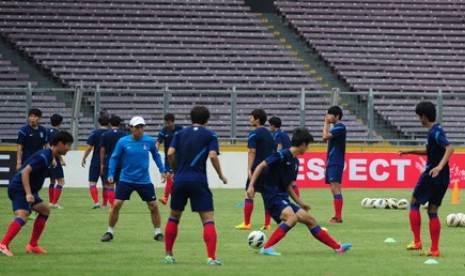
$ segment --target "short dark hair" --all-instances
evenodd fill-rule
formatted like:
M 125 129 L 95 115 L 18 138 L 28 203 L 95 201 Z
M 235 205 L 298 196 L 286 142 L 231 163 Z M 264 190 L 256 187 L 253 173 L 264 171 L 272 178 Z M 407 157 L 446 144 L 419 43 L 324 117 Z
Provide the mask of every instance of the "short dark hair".
M 251 113 L 254 119 L 259 119 L 260 125 L 264 125 L 267 119 L 267 115 L 265 111 L 262 109 L 254 109 Z
M 63 120 L 63 117 L 61 115 L 57 114 L 53 114 L 50 118 L 51 125 L 55 127 L 61 124 L 62 124 Z
M 436 119 L 436 110 L 435 105 L 431 102 L 421 102 L 416 105 L 415 111 L 418 116 L 419 116 L 425 115 L 429 122 L 434 122 Z
M 273 117 L 268 120 L 269 124 L 275 126 L 276 128 L 280 128 L 282 124 L 281 119 L 278 117 Z
M 40 117 L 42 117 L 42 111 L 38 108 L 31 108 L 28 113 L 28 116 L 33 115 Z
M 313 137 L 309 132 L 307 128 L 297 128 L 293 130 L 291 145 L 297 147 L 301 146 L 304 142 L 307 145 L 312 142 L 314 141 Z
M 191 120 L 193 124 L 199 124 L 203 125 L 207 123 L 210 117 L 210 113 L 207 107 L 199 105 L 197 106 L 195 106 L 191 109 L 190 114 Z
M 339 116 L 339 120 L 341 120 L 343 116 L 343 114 L 342 109 L 338 106 L 333 106 L 328 109 L 327 114 L 330 114 L 336 116 L 336 117 Z
M 102 126 L 106 126 L 108 125 L 110 120 L 108 116 L 106 115 L 101 115 L 98 119 L 98 123 Z
M 170 113 L 166 113 L 168 114 L 165 114 L 164 119 L 165 121 L 169 121 L 173 122 L 175 121 L 175 117 L 174 114 Z
M 121 122 L 121 118 L 120 117 L 116 115 L 112 115 L 109 120 L 111 126 L 116 127 L 120 126 Z
M 52 141 L 50 141 L 51 145 L 54 146 L 61 142 L 64 144 L 72 143 L 74 142 L 74 138 L 73 137 L 69 132 L 65 131 L 59 131 L 58 133 L 53 136 Z

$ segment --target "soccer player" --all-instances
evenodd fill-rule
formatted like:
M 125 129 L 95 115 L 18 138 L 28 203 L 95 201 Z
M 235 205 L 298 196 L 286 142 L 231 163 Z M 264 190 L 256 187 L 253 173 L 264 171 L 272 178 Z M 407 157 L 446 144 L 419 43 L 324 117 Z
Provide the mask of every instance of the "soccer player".
M 167 202 L 172 190 L 173 182 L 172 176 L 172 171 L 169 164 L 168 155 L 168 150 L 172 140 L 174 136 L 178 131 L 182 130 L 182 126 L 175 124 L 175 117 L 172 113 L 168 113 L 164 116 L 165 126 L 158 134 L 158 138 L 156 144 L 157 149 L 159 149 L 161 143 L 164 143 L 165 163 L 165 169 L 167 173 L 167 180 L 164 192 L 164 196 L 159 198 L 159 200 L 162 204 L 166 205 Z
M 15 255 L 9 250 L 9 245 L 25 224 L 32 210 L 38 212 L 39 214 L 33 225 L 31 238 L 25 249 L 29 253 L 44 254 L 48 252 L 38 245 L 38 241 L 45 227 L 50 211 L 48 205 L 43 202 L 38 193 L 42 187 L 45 179 L 49 172 L 53 159 L 65 154 L 69 151 L 74 140 L 72 136 L 67 132 L 62 131 L 57 133 L 51 143 L 52 147 L 38 151 L 22 163 L 22 165 L 10 181 L 8 187 L 8 195 L 12 203 L 13 210 L 16 217 L 10 224 L 5 235 L 0 244 L 0 251 L 7 256 Z
M 342 223 L 342 219 L 343 197 L 341 191 L 342 175 L 343 175 L 346 140 L 346 127 L 341 121 L 343 116 L 343 112 L 339 106 L 331 106 L 328 110 L 324 120 L 323 133 L 322 137 L 324 141 L 328 141 L 327 156 L 326 162 L 325 179 L 326 184 L 329 184 L 333 195 L 333 202 L 335 211 L 335 215 L 328 222 L 334 224 L 337 223 Z M 330 124 L 335 125 L 330 131 Z
M 110 211 L 109 218 L 109 226 L 107 231 L 101 239 L 102 242 L 107 242 L 113 240 L 114 229 L 119 217 L 119 213 L 125 200 L 129 200 L 133 191 L 137 191 L 141 199 L 146 202 L 150 212 L 155 234 L 154 239 L 157 241 L 163 241 L 163 235 L 160 230 L 160 215 L 156 200 L 155 190 L 150 178 L 149 171 L 149 152 L 157 166 L 162 177 L 162 181 L 165 181 L 166 176 L 161 158 L 156 148 L 154 139 L 149 136 L 144 134 L 145 122 L 142 117 L 136 116 L 129 121 L 131 134 L 119 139 L 111 156 L 109 166 L 108 183 L 113 184 L 115 181 L 116 170 L 119 165 L 121 166 L 120 178 L 116 190 L 114 203 Z
M 248 160 L 247 171 L 248 177 L 246 183 L 246 191 L 249 185 L 250 179 L 256 167 L 268 156 L 274 152 L 274 143 L 273 138 L 269 131 L 264 127 L 267 117 L 266 112 L 262 109 L 256 109 L 251 112 L 250 123 L 256 129 L 249 134 L 247 139 L 248 155 Z M 244 222 L 235 226 L 236 229 L 241 230 L 250 230 L 252 226 L 251 223 L 251 216 L 254 205 L 254 199 L 246 192 L 245 194 L 244 215 Z M 271 223 L 271 218 L 266 207 L 265 210 L 265 220 L 264 225 L 259 229 L 264 230 L 270 230 L 271 228 L 270 221 Z M 256 191 L 261 192 L 262 184 L 262 176 L 258 181 L 258 182 L 255 188 Z
M 49 197 L 49 207 L 55 209 L 63 209 L 62 205 L 58 205 L 58 201 L 61 195 L 62 190 L 64 185 L 65 185 L 63 168 L 66 164 L 64 160 L 61 155 L 55 159 L 57 166 L 50 169 L 50 182 L 48 191 Z M 62 116 L 58 114 L 53 114 L 50 118 L 50 120 L 52 127 L 47 130 L 49 144 L 51 143 L 57 133 L 59 133 L 63 120 Z
M 98 118 L 99 128 L 91 132 L 87 140 L 87 146 L 84 153 L 81 163 L 82 167 L 85 167 L 87 157 L 93 149 L 93 153 L 89 170 L 89 184 L 91 196 L 94 203 L 91 208 L 94 209 L 100 208 L 100 204 L 98 196 L 97 183 L 100 176 L 100 141 L 102 134 L 108 130 L 109 119 L 107 115 L 103 115 Z M 106 196 L 106 193 L 103 194 Z
M 278 151 L 283 149 L 287 149 L 291 147 L 291 141 L 288 134 L 284 131 L 281 128 L 282 123 L 280 118 L 278 117 L 273 117 L 268 120 L 268 121 L 270 125 L 270 130 L 272 133 L 274 141 L 275 149 Z M 297 195 L 298 196 L 300 197 L 300 192 L 299 188 L 295 182 L 293 182 L 292 187 Z
M 114 115 L 110 117 L 110 123 L 111 129 L 107 131 L 102 135 L 100 143 L 100 161 L 101 167 L 100 171 L 102 175 L 103 187 L 103 203 L 102 208 L 106 208 L 107 204 L 107 200 L 113 207 L 115 195 L 114 188 L 114 183 L 119 183 L 119 177 L 121 170 L 120 164 L 116 167 L 115 172 L 113 179 L 113 183 L 110 184 L 108 181 L 108 175 L 109 161 L 118 140 L 127 135 L 124 131 L 120 129 L 121 119 L 119 116 Z
M 416 107 L 415 111 L 421 124 L 428 129 L 426 148 L 417 150 L 402 150 L 398 152 L 401 155 L 408 154 L 427 155 L 427 161 L 426 166 L 417 183 L 412 195 L 409 216 L 410 224 L 414 237 L 414 241 L 407 246 L 407 250 L 422 250 L 422 243 L 420 238 L 421 222 L 421 216 L 419 210 L 420 204 L 425 204 L 429 202 L 427 210 L 429 218 L 429 226 L 431 242 L 430 250 L 420 253 L 424 256 L 440 257 L 439 242 L 441 225 L 437 213 L 449 184 L 450 172 L 448 162 L 454 150 L 447 140 L 445 132 L 441 125 L 436 122 L 436 109 L 432 102 L 420 102 Z
M 193 125 L 182 130 L 175 135 L 168 151 L 168 155 L 171 167 L 175 173 L 174 178 L 174 183 L 170 205 L 171 209 L 170 216 L 166 225 L 165 232 L 166 237 L 165 242 L 166 255 L 164 263 L 173 264 L 177 262 L 173 255 L 173 247 L 178 231 L 178 225 L 188 199 L 190 200 L 191 208 L 193 212 L 198 212 L 203 225 L 203 235 L 207 250 L 208 257 L 207 262 L 208 265 L 222 265 L 222 262 L 216 258 L 216 252 L 217 236 L 214 221 L 214 210 L 212 194 L 208 186 L 206 171 L 206 164 L 207 158 L 210 158 L 212 164 L 222 182 L 227 185 L 227 180 L 222 173 L 220 162 L 218 158 L 219 150 L 217 135 L 206 128 L 210 114 L 208 109 L 203 106 L 194 106 L 190 113 L 191 120 Z
M 312 235 L 321 242 L 332 248 L 335 252 L 339 254 L 344 252 L 351 248 L 351 244 L 340 244 L 333 239 L 327 232 L 320 227 L 315 219 L 306 212 L 310 210 L 310 206 L 304 203 L 295 193 L 290 184 L 296 179 L 299 165 L 299 161 L 296 157 L 305 153 L 313 138 L 307 130 L 298 128 L 293 133 L 291 148 L 278 151 L 267 158 L 258 165 L 251 178 L 247 192 L 249 196 L 253 196 L 258 179 L 265 168 L 268 168 L 268 171 L 262 193 L 265 201 L 265 206 L 269 211 L 273 218 L 279 225 L 259 253 L 264 255 L 277 256 L 282 255 L 275 250 L 273 246 L 279 242 L 286 234 L 293 227 L 299 222 L 306 225 Z M 290 202 L 289 195 L 298 205 Z

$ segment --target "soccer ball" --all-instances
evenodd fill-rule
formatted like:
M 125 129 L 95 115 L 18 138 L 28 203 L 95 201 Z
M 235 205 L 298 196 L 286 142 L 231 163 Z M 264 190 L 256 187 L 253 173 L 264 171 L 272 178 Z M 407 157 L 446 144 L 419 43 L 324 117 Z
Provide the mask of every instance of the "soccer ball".
M 462 217 L 459 218 L 456 214 L 449 214 L 446 219 L 446 222 L 447 226 L 452 227 L 457 227 L 461 222 Z
M 387 204 L 387 201 L 383 198 L 379 198 L 374 201 L 373 206 L 378 209 L 382 209 L 386 208 Z
M 370 198 L 364 198 L 361 202 L 361 206 L 364 208 L 372 208 L 373 206 L 373 200 Z
M 456 219 L 457 221 L 458 219 L 458 224 L 456 225 L 457 227 L 461 226 L 461 222 L 463 218 L 464 220 L 465 215 L 462 213 L 457 213 L 456 215 L 455 213 Z
M 398 209 L 398 199 L 394 198 L 389 198 L 387 201 L 387 207 L 390 209 Z
M 256 230 L 258 231 L 252 231 L 248 236 L 248 244 L 250 248 L 254 249 L 258 249 L 262 248 L 266 241 L 266 236 L 264 232 Z
M 400 209 L 407 209 L 409 204 L 408 200 L 406 199 L 400 199 L 397 204 L 397 208 Z
M 460 226 L 465 227 L 465 216 L 462 216 L 461 223 L 460 221 Z

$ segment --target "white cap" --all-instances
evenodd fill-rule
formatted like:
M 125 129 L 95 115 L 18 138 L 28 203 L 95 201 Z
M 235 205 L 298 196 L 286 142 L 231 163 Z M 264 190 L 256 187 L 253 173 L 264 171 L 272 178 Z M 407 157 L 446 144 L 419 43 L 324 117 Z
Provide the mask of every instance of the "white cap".
M 130 126 L 144 125 L 146 124 L 144 119 L 143 118 L 139 116 L 136 116 L 132 118 L 129 123 Z

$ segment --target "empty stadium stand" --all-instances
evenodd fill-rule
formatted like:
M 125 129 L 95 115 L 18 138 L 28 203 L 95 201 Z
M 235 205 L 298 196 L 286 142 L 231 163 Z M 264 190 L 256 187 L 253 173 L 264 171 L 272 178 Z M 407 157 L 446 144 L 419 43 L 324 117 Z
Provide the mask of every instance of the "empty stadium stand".
M 37 83 L 29 79 L 29 75 L 21 72 L 17 66 L 12 65 L 10 61 L 3 58 L 0 54 L 0 87 L 27 87 L 30 82 L 32 86 L 37 86 Z

